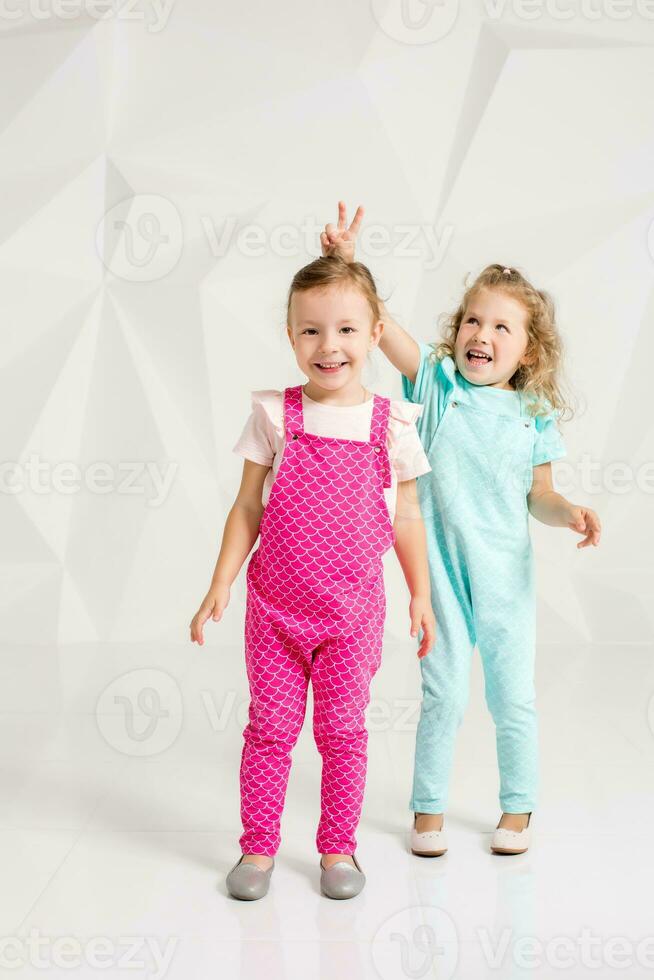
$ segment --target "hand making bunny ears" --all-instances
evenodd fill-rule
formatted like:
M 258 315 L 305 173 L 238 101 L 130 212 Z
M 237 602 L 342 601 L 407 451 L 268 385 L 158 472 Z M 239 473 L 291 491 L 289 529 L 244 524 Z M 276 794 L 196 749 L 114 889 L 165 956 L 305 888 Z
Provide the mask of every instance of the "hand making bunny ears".
M 356 240 L 364 215 L 364 210 L 362 206 L 358 206 L 352 223 L 348 227 L 346 206 L 343 201 L 338 201 L 338 220 L 336 226 L 329 222 L 320 236 L 321 246 L 323 256 L 336 254 L 348 262 L 354 261 L 355 246 Z

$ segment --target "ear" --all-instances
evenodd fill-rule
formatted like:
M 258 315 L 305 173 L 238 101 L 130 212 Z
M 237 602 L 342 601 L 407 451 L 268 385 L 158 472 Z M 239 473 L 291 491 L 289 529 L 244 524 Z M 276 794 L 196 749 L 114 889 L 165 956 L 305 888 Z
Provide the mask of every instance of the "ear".
M 287 332 L 287 335 L 292 348 L 295 350 L 295 341 L 292 329 L 288 323 L 286 328 Z
M 379 320 L 371 327 L 371 335 L 369 343 L 369 350 L 372 350 L 379 345 L 384 328 L 384 324 L 383 321 Z

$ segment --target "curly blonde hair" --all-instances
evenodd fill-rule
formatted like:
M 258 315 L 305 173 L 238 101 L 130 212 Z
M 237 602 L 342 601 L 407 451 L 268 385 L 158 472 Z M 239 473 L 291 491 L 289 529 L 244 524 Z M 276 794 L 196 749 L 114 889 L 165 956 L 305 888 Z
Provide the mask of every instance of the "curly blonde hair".
M 434 345 L 433 359 L 440 360 L 446 356 L 454 357 L 455 342 L 465 313 L 473 296 L 483 289 L 501 290 L 521 302 L 528 312 L 528 342 L 525 354 L 531 357 L 531 364 L 520 365 L 510 380 L 517 391 L 526 396 L 528 413 L 533 416 L 553 410 L 558 413 L 560 421 L 568 420 L 575 412 L 564 390 L 562 379 L 563 357 L 563 346 L 556 322 L 554 301 L 548 293 L 533 286 L 520 271 L 498 264 L 492 264 L 487 266 L 465 290 L 457 310 L 451 314 L 444 314 L 439 318 L 444 338 Z

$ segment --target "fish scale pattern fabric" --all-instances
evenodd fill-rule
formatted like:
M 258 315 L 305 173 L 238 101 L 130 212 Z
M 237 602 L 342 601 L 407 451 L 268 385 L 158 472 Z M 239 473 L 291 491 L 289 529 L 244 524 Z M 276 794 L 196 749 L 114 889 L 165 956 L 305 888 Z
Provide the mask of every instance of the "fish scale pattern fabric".
M 240 841 L 242 852 L 275 855 L 281 840 L 280 825 L 293 749 L 304 721 L 309 680 L 313 686 L 314 705 L 313 732 L 322 761 L 321 814 L 315 842 L 319 853 L 354 853 L 365 785 L 367 737 L 364 721 L 371 681 L 381 661 L 385 608 L 382 557 L 395 541 L 383 490 L 390 485 L 390 463 L 386 442 L 389 400 L 375 394 L 369 441 L 335 439 L 304 432 L 301 386 L 284 390 L 285 436 L 284 455 L 260 525 L 260 542 L 248 565 L 245 637 L 247 671 L 251 697 L 240 769 L 242 834 Z

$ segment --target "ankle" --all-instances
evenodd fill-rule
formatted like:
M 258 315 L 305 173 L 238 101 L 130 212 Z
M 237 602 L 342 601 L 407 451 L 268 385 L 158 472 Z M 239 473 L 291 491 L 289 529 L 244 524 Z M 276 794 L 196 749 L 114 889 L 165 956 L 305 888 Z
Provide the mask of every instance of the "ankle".
M 338 862 L 346 862 L 355 867 L 354 862 L 350 854 L 329 853 L 321 855 L 321 864 L 324 869 L 328 869 Z
M 529 826 L 531 813 L 521 813 L 503 812 L 498 827 L 520 832 Z
M 417 832 L 421 833 L 423 832 L 438 831 L 442 830 L 444 822 L 444 813 L 420 813 L 418 812 L 414 814 L 414 825 Z
M 250 863 L 255 865 L 262 870 L 266 871 L 272 866 L 274 858 L 268 855 L 252 854 L 245 854 L 242 859 L 242 863 Z

